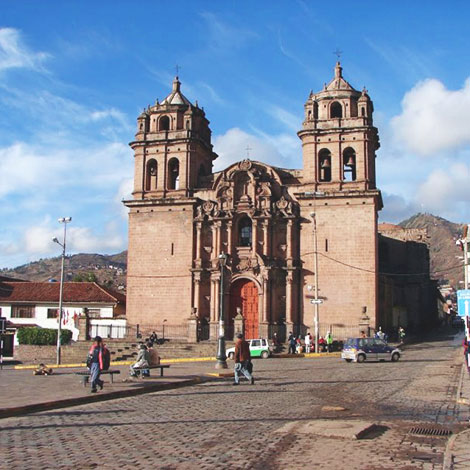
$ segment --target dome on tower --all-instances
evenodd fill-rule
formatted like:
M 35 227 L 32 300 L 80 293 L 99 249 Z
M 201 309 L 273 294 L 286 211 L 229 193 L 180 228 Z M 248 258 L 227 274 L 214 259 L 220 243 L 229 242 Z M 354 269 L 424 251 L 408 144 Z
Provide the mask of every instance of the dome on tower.
M 192 106 L 189 100 L 181 93 L 180 88 L 181 83 L 179 80 L 178 76 L 176 76 L 173 81 L 172 88 L 172 92 L 160 103 L 162 104 L 177 105 L 181 105 Z
M 324 91 L 341 90 L 357 91 L 342 77 L 342 68 L 340 62 L 337 62 L 335 68 L 335 75 L 333 79 L 326 86 Z

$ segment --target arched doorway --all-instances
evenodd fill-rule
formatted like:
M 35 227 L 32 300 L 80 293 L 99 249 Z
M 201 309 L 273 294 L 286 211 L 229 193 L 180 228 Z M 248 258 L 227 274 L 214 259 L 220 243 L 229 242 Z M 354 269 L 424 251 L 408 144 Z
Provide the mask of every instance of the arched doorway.
M 245 338 L 250 339 L 259 337 L 258 289 L 255 282 L 245 279 L 239 279 L 232 284 L 230 292 L 230 325 L 233 325 L 233 320 L 237 314 L 237 308 L 240 308 L 244 319 Z

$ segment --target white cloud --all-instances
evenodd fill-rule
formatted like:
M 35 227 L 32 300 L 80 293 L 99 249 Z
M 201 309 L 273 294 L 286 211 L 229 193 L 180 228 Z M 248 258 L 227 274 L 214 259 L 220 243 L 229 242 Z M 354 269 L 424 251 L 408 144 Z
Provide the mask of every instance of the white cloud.
M 109 224 L 104 227 L 103 233 L 97 234 L 93 232 L 90 228 L 82 226 L 73 226 L 74 221 L 67 225 L 67 253 L 74 252 L 113 252 L 125 248 L 125 241 L 117 231 L 115 224 Z M 31 258 L 57 255 L 58 249 L 60 252 L 60 247 L 52 241 L 52 237 L 57 237 L 62 244 L 63 238 L 63 226 L 52 221 L 50 217 L 46 217 L 44 221 L 39 225 L 28 228 L 25 233 L 21 245 L 22 251 Z
M 402 221 L 419 211 L 419 206 L 418 206 L 412 202 L 408 201 L 400 195 L 387 193 L 382 193 L 384 208 L 379 213 L 380 222 L 386 222 L 397 223 Z
M 392 119 L 391 124 L 396 142 L 403 142 L 410 151 L 420 155 L 432 155 L 447 150 L 451 150 L 470 143 L 470 122 L 468 118 L 468 111 L 470 107 L 470 79 L 467 79 L 463 87 L 458 90 L 449 90 L 439 81 L 435 79 L 429 79 L 419 83 L 406 94 L 402 101 L 402 113 Z
M 26 68 L 36 70 L 43 70 L 42 64 L 50 55 L 43 52 L 32 52 L 23 43 L 20 31 L 13 28 L 0 28 L 0 72 L 14 68 Z
M 23 142 L 19 142 L 7 147 L 0 148 L 0 198 L 12 194 L 28 197 L 37 192 L 44 194 L 65 187 L 69 188 L 82 186 L 86 186 L 88 190 L 102 188 L 110 184 L 118 184 L 124 178 L 132 173 L 132 162 L 129 149 L 124 144 L 116 143 L 83 145 L 74 148 L 46 147 L 30 145 Z
M 450 213 L 455 211 L 457 205 L 469 205 L 470 201 L 470 166 L 463 163 L 456 163 L 445 169 L 438 169 L 432 172 L 423 184 L 421 184 L 416 193 L 416 199 L 417 203 L 423 206 L 426 210 L 441 214 L 445 212 Z
M 121 214 L 123 218 L 127 221 L 128 213 L 128 208 L 121 201 L 126 200 L 132 199 L 132 193 L 134 186 L 134 178 L 124 178 L 121 182 L 115 197 L 115 202 L 118 206 Z
M 238 128 L 231 128 L 223 135 L 215 136 L 214 141 L 214 150 L 220 156 L 215 161 L 215 171 L 221 170 L 234 163 L 247 158 L 247 147 L 249 147 L 249 157 L 250 159 L 281 167 L 291 167 L 294 153 L 300 152 L 300 140 L 287 134 L 273 135 L 268 135 L 256 130 L 258 135 L 250 134 Z

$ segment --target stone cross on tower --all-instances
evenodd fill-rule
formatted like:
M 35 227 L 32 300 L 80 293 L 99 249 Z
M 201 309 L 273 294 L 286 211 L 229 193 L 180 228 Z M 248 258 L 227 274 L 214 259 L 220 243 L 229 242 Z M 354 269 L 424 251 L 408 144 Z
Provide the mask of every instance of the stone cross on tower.
M 251 148 L 247 145 L 246 149 L 245 147 L 246 152 L 246 156 L 248 160 L 250 156 L 249 152 L 253 149 Z
M 341 54 L 342 56 L 343 51 L 342 51 L 338 48 L 337 47 L 335 51 L 332 52 L 337 56 L 338 62 L 340 59 Z

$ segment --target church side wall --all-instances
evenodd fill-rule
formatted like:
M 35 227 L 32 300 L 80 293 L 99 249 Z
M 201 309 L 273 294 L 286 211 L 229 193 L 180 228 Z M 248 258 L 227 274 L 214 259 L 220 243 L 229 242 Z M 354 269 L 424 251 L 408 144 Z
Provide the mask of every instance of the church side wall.
M 302 201 L 302 217 L 309 221 L 311 212 L 316 212 L 317 221 L 318 257 L 319 275 L 318 279 L 319 295 L 325 302 L 319 306 L 319 314 L 321 329 L 328 328 L 331 324 L 333 332 L 344 327 L 350 327 L 351 333 L 359 334 L 358 326 L 363 306 L 367 306 L 367 314 L 370 318 L 370 327 L 375 327 L 377 311 L 377 277 L 375 273 L 377 257 L 376 213 L 375 200 L 372 196 L 362 198 L 350 198 L 332 199 L 318 198 L 316 202 Z M 301 257 L 304 263 L 301 284 L 304 324 L 313 329 L 314 321 L 314 305 L 310 304 L 310 299 L 314 297 L 314 290 L 309 291 L 307 286 L 314 286 L 314 263 L 313 222 L 302 224 L 301 237 Z M 350 268 L 346 265 L 358 267 L 363 270 Z
M 190 269 L 193 256 L 193 211 L 192 204 L 167 207 L 158 205 L 151 208 L 132 209 L 129 215 L 128 288 L 127 295 L 127 317 L 130 325 L 161 325 L 165 318 L 168 325 L 182 325 L 191 314 L 191 306 L 192 286 Z

